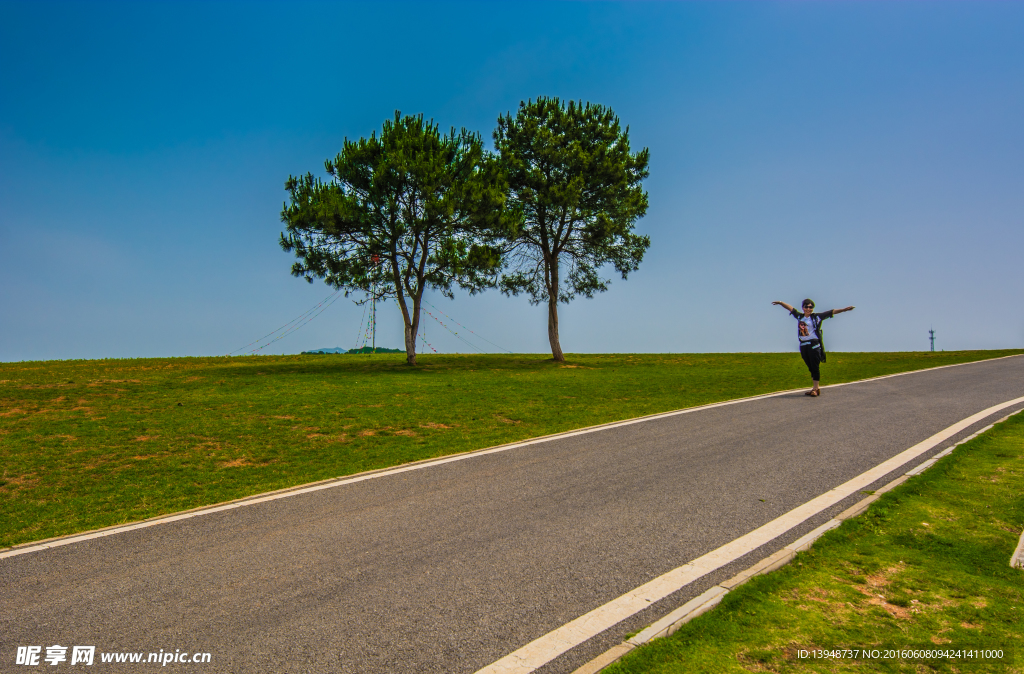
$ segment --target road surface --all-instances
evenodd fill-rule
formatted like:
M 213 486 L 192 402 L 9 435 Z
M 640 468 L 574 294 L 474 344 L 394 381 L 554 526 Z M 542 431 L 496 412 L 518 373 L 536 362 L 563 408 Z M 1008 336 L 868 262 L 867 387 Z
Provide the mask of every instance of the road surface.
M 47 671 L 79 671 L 70 664 L 73 645 L 96 646 L 94 673 L 147 671 L 337 673 L 474 672 L 548 632 L 666 572 L 723 545 L 869 469 L 966 417 L 1024 394 L 1024 357 L 1012 357 L 833 387 L 817 399 L 789 393 L 577 434 L 244 506 L 0 559 L 0 671 L 33 671 L 15 663 L 18 646 L 42 646 L 39 666 Z M 690 585 L 543 666 L 541 672 L 568 672 L 696 595 L 787 544 L 854 502 L 840 503 L 774 541 Z M 211 654 L 208 664 L 102 664 L 99 653 L 160 652 Z M 50 645 L 68 646 L 66 661 L 51 667 L 42 661 Z M 980 422 L 920 458 L 925 459 L 991 420 Z

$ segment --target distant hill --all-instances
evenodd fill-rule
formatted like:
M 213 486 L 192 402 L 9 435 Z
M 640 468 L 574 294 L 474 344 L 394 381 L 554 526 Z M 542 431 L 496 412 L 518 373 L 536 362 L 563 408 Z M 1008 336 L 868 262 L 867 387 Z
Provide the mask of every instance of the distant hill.
M 344 349 L 339 347 L 318 349 L 300 352 L 305 355 L 318 354 L 357 354 L 380 353 L 406 353 L 401 349 L 392 349 L 381 347 L 374 348 L 365 346 L 360 349 Z

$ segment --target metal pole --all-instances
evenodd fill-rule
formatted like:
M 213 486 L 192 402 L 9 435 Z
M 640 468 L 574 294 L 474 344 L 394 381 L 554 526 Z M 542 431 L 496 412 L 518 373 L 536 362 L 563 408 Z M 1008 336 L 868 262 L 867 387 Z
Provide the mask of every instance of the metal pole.
M 930 329 L 929 332 L 930 337 L 931 351 L 933 352 L 936 350 L 934 349 L 935 331 L 932 329 Z

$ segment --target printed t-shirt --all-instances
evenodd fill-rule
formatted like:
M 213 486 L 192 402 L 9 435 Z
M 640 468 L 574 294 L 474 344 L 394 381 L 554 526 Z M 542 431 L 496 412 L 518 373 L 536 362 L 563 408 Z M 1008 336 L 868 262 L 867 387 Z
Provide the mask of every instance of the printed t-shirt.
M 798 322 L 798 341 L 801 346 L 806 343 L 816 340 L 820 340 L 820 335 L 815 326 L 820 324 L 823 320 L 833 317 L 834 310 L 820 313 L 813 313 L 809 316 L 805 316 L 794 308 L 791 313 Z

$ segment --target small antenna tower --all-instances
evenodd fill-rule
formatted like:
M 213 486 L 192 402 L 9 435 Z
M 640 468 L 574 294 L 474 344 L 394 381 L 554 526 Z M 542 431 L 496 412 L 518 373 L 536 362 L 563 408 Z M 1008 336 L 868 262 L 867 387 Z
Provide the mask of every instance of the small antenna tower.
M 371 313 L 372 319 L 372 328 L 371 332 L 372 336 L 372 349 L 371 353 L 375 354 L 376 315 L 376 308 L 378 299 L 376 281 L 376 272 L 371 287 L 373 299 L 372 302 L 372 309 Z M 380 265 L 380 257 L 374 253 L 371 257 L 371 261 L 375 269 Z
M 930 329 L 929 331 L 931 348 L 929 349 L 933 352 L 935 351 L 935 347 L 934 349 L 935 343 L 935 333 L 934 329 Z

